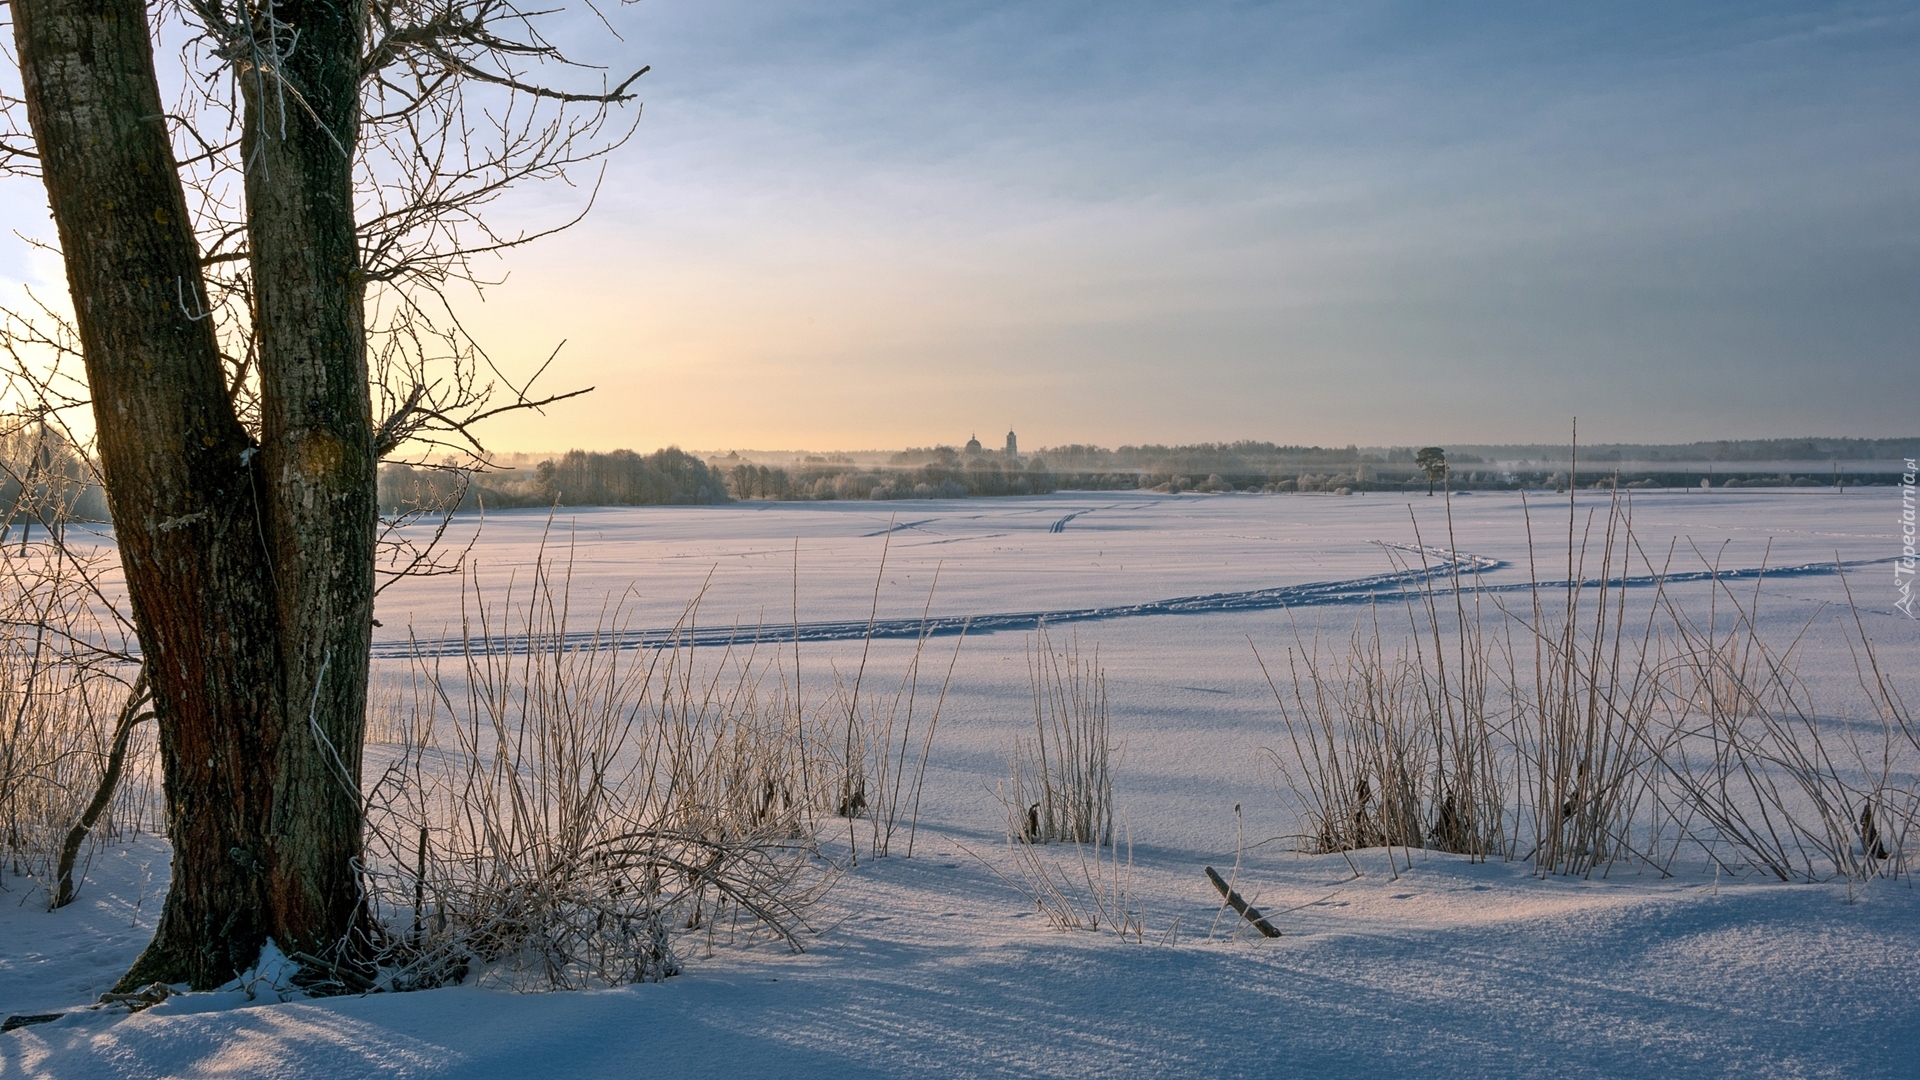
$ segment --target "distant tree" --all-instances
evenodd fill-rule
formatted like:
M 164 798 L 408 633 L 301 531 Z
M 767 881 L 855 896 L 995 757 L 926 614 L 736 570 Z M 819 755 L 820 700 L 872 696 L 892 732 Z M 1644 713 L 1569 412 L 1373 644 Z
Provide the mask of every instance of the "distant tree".
M 576 450 L 540 464 L 536 474 L 541 501 L 562 506 L 704 504 L 727 501 L 729 478 L 716 472 L 700 460 L 674 447 L 669 447 L 643 456 L 627 449 L 604 453 Z M 742 465 L 733 470 L 744 481 L 750 473 L 756 483 L 759 477 L 752 466 Z
M 1448 472 L 1448 466 L 1444 450 L 1436 445 L 1419 449 L 1414 458 L 1415 463 L 1425 474 L 1429 482 L 1429 497 L 1433 494 L 1434 484 L 1445 479 Z

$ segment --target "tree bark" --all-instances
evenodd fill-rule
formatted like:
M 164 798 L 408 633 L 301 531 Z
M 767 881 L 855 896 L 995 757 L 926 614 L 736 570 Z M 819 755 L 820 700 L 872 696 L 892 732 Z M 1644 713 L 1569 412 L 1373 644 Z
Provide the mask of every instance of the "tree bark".
M 282 4 L 274 9 L 294 47 L 279 76 L 248 100 L 248 201 L 262 378 L 262 441 L 255 445 L 228 397 L 183 191 L 164 121 L 142 0 L 12 0 L 27 107 L 62 248 L 93 400 L 102 464 L 139 640 L 151 672 L 174 857 L 172 883 L 153 941 L 122 981 L 123 987 L 158 981 L 215 987 L 252 964 L 268 936 L 285 948 L 345 961 L 365 913 L 355 866 L 361 843 L 359 777 L 371 612 L 375 483 L 350 184 L 359 43 L 356 5 Z
M 344 965 L 355 962 L 344 936 L 361 916 L 358 874 L 344 871 L 361 855 L 361 761 L 371 633 L 377 482 L 352 181 L 360 102 L 361 5 L 327 0 L 281 0 L 268 9 L 285 27 L 277 33 L 295 43 L 279 67 L 279 79 L 241 79 L 246 106 L 242 151 L 261 381 L 261 452 L 266 480 L 265 532 L 279 598 L 278 648 L 291 736 L 281 741 L 271 827 L 276 847 L 271 897 L 283 944 Z

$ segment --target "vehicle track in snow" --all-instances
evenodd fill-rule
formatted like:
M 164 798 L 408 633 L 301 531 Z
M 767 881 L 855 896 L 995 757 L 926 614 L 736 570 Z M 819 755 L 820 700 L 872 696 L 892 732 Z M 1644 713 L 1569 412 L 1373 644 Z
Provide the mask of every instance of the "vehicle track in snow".
M 1078 517 L 1101 510 L 1109 510 L 1118 508 L 1127 504 L 1117 503 L 1106 506 L 1090 508 L 1071 512 L 1053 522 L 1048 529 L 1049 534 L 1057 534 L 1064 533 L 1068 524 Z
M 1457 567 L 1463 591 L 1492 594 L 1565 589 L 1570 581 L 1480 584 L 1476 574 L 1506 567 L 1503 561 L 1465 553 L 1454 555 L 1429 547 L 1425 565 L 1351 579 L 1195 595 L 1130 604 L 986 614 L 740 625 L 666 627 L 618 632 L 581 631 L 531 637 L 533 648 L 596 646 L 624 649 L 854 641 L 868 639 L 904 639 L 1033 630 L 1038 626 L 1158 616 L 1195 615 L 1342 606 L 1401 599 L 1405 590 L 1429 579 L 1449 580 Z M 1649 588 L 1656 585 L 1825 576 L 1891 561 L 1879 559 L 1840 566 L 1829 561 L 1795 566 L 1614 577 L 1603 582 L 1611 588 Z M 376 641 L 371 652 L 376 659 L 459 656 L 470 646 L 460 636 Z M 530 648 L 527 635 L 500 635 L 471 642 L 475 652 L 522 655 Z M 1582 587 L 1599 587 L 1601 578 L 1584 579 Z M 1401 551 L 1420 553 L 1404 545 L 1389 545 Z

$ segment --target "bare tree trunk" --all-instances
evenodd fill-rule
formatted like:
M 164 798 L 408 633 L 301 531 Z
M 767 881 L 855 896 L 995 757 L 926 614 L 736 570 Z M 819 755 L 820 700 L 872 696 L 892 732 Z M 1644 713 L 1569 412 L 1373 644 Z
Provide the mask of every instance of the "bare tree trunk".
M 264 527 L 279 601 L 277 634 L 288 737 L 281 739 L 270 828 L 276 851 L 271 884 L 277 938 L 283 946 L 344 963 L 358 958 L 336 953 L 361 912 L 359 880 L 350 868 L 361 853 L 360 773 L 371 632 L 377 480 L 354 211 L 353 154 L 359 120 L 360 4 L 283 0 L 263 9 L 282 25 L 254 29 L 258 38 L 292 42 L 275 78 L 242 78 L 248 231 L 260 365 Z
M 263 445 L 254 446 L 228 397 L 211 320 L 204 317 L 201 265 L 161 108 L 145 6 L 140 0 L 12 0 L 27 106 L 62 247 L 93 400 L 102 462 L 136 625 L 153 684 L 174 857 L 172 883 L 154 940 L 121 984 L 185 981 L 199 989 L 219 984 L 254 962 L 265 939 L 335 960 L 364 913 L 353 861 L 360 851 L 358 784 L 371 613 L 374 471 L 350 184 L 358 43 L 357 5 L 278 5 L 279 27 L 257 29 L 260 40 L 298 41 L 283 63 L 284 86 L 242 69 L 250 80 L 248 201 L 261 352 Z

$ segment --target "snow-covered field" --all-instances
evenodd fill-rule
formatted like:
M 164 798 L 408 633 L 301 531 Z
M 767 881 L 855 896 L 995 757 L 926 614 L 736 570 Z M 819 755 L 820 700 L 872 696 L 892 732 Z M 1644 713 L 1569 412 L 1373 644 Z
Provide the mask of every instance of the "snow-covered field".
M 472 553 L 490 596 L 523 584 L 541 547 L 570 565 L 575 630 L 591 630 L 611 595 L 630 631 L 662 629 L 686 618 L 741 647 L 799 636 L 808 670 L 852 672 L 868 625 L 916 629 L 923 618 L 970 620 L 932 757 L 914 857 L 860 861 L 817 909 L 804 955 L 760 943 L 686 943 L 687 973 L 659 985 L 534 996 L 478 988 L 280 1003 L 272 992 L 180 995 L 140 1014 L 86 1010 L 0 1036 L 0 1076 L 836 1076 L 1739 1075 L 1908 1076 L 1920 1074 L 1920 905 L 1908 881 L 1788 886 L 1721 874 L 1695 859 L 1667 879 L 1631 863 L 1589 880 L 1531 877 L 1526 865 L 1417 853 L 1396 868 L 1378 851 L 1347 857 L 1293 855 L 1283 837 L 1299 828 L 1268 754 L 1285 736 L 1253 648 L 1270 659 L 1318 632 L 1342 640 L 1396 561 L 1420 565 L 1416 544 L 1472 555 L 1481 584 L 1524 603 L 1526 582 L 1566 576 L 1567 500 L 1493 495 L 1439 498 L 1073 494 L 1024 499 L 589 510 L 491 515 Z M 1911 701 L 1920 660 L 1920 626 L 1893 608 L 1898 494 L 1860 490 L 1638 494 L 1633 529 L 1648 560 L 1675 573 L 1786 568 L 1762 588 L 1762 627 L 1791 636 L 1805 624 L 1800 673 L 1841 702 L 1857 676 L 1841 630 L 1849 586 L 1862 623 Z M 1009 886 L 1004 811 L 992 794 L 1013 737 L 1033 724 L 1026 651 L 1038 615 L 1105 666 L 1119 758 L 1115 800 L 1133 840 L 1133 894 L 1147 942 L 1053 929 Z M 0 1013 L 54 1012 L 91 1002 L 137 953 L 165 890 L 166 846 L 151 838 L 101 851 L 81 901 L 55 914 L 22 888 L 0 896 Z M 378 678 L 403 677 L 406 653 L 459 633 L 458 579 L 404 580 L 381 596 Z M 1220 907 L 1201 867 L 1230 868 L 1244 840 L 1238 883 L 1287 935 L 1266 941 Z M 869 677 L 897 680 L 913 640 L 879 637 Z M 1688 603 L 1707 603 L 1709 582 L 1672 585 Z M 1582 495 L 1576 517 L 1606 510 L 1602 495 Z M 931 639 L 942 669 L 956 636 Z

